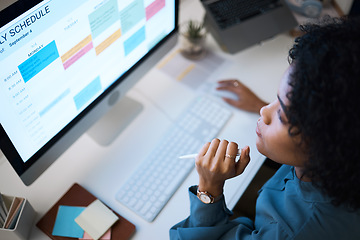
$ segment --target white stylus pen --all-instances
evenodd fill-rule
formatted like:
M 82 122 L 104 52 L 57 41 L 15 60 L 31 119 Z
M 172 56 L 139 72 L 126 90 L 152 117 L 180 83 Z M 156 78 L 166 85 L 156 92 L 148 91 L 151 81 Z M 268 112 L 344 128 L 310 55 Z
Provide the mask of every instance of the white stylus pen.
M 196 158 L 198 154 L 196 152 L 195 154 L 191 154 L 180 156 L 179 159 L 183 159 Z M 241 156 L 241 149 L 239 149 L 237 154 L 235 155 L 237 156 Z

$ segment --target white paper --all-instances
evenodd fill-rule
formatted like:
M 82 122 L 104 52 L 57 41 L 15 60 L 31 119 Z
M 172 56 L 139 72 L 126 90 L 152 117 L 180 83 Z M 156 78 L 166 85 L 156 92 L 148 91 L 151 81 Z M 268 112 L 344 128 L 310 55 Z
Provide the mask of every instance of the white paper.
M 105 205 L 99 200 L 96 200 L 88 206 L 75 220 L 76 223 L 95 240 L 99 239 L 118 219 L 118 217 Z
M 165 58 L 157 67 L 157 68 L 171 77 L 177 81 L 179 81 L 191 88 L 196 89 L 208 79 L 216 70 L 221 68 L 226 62 L 225 59 L 210 51 L 201 59 L 197 60 L 190 60 L 183 57 L 179 50 L 175 50 L 175 51 Z

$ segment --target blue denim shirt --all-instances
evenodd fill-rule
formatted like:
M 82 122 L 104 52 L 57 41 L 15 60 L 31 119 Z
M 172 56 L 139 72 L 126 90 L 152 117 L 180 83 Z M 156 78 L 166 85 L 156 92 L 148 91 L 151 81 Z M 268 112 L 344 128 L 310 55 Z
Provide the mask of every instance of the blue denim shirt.
M 216 239 L 260 239 L 273 240 L 280 239 L 305 240 L 318 239 L 335 240 L 344 239 L 348 240 L 355 239 L 360 239 L 360 211 L 350 212 L 341 207 L 336 207 L 332 205 L 330 199 L 325 196 L 309 182 L 303 182 L 298 179 L 295 174 L 294 167 L 283 165 L 277 172 L 262 188 L 259 192 L 259 196 L 257 200 L 255 223 L 246 217 L 240 217 L 230 222 L 229 217 L 232 213 L 226 206 L 224 199 L 212 204 L 204 204 L 196 197 L 196 186 L 189 187 L 189 192 L 191 204 L 190 216 L 170 229 L 170 239 L 203 239 L 207 240 Z

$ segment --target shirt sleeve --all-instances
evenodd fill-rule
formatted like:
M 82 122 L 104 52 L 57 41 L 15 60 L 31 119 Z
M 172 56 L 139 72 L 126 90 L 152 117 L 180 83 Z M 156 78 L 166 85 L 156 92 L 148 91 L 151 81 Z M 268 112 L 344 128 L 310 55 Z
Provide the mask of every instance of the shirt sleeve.
M 220 199 L 218 202 L 211 204 L 204 204 L 196 197 L 196 186 L 189 187 L 190 207 L 190 216 L 184 220 L 173 226 L 170 230 L 170 240 L 180 240 L 205 239 L 210 240 L 221 239 L 225 240 L 230 239 L 248 240 L 281 239 L 289 239 L 288 237 L 279 224 L 270 221 L 265 224 L 259 229 L 255 229 L 253 221 L 245 217 L 240 217 L 233 220 L 228 220 L 232 213 L 226 206 L 224 198 Z
M 230 221 L 229 218 L 233 213 L 226 207 L 226 205 L 223 197 L 215 203 L 211 204 L 205 204 L 198 199 L 196 195 L 196 186 L 189 187 L 190 207 L 190 216 L 181 222 L 173 226 L 170 230 L 170 239 L 199 239 L 199 238 L 208 240 L 213 239 L 220 239 L 223 235 L 228 233 L 232 229 L 241 226 L 251 232 L 253 229 L 253 222 L 247 218 L 240 218 L 235 221 Z

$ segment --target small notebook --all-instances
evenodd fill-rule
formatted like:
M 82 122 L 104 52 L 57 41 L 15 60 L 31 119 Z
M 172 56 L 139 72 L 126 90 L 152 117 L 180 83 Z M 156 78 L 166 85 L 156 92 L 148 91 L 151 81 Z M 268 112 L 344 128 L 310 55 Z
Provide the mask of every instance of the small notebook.
M 94 239 L 97 240 L 101 238 L 106 232 L 118 219 L 118 218 L 107 206 L 97 199 L 93 202 L 82 212 L 80 214 L 76 219 L 75 217 L 75 222 L 86 232 Z
M 39 221 L 36 226 L 43 231 L 47 235 L 52 239 L 57 240 L 73 240 L 74 238 L 56 236 L 52 235 L 52 233 L 56 218 L 58 209 L 60 205 L 77 206 L 81 206 L 86 207 L 97 199 L 97 198 L 81 186 L 79 184 L 75 183 L 48 211 Z M 111 228 L 111 240 L 127 240 L 132 236 L 135 231 L 135 226 L 130 222 L 115 212 L 113 213 L 119 218 Z

